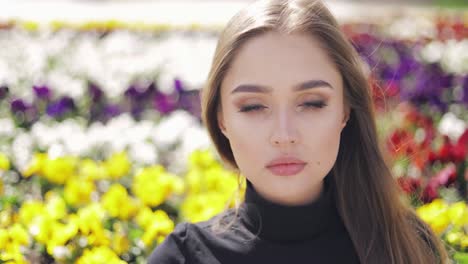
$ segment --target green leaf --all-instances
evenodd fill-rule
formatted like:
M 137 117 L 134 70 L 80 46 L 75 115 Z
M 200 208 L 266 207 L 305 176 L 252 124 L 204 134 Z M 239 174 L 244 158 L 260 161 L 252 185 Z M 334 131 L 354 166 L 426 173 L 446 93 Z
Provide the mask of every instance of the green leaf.
M 462 264 L 468 264 L 468 253 L 462 252 L 456 252 L 454 255 L 454 260 L 458 261 L 457 262 L 457 263 Z

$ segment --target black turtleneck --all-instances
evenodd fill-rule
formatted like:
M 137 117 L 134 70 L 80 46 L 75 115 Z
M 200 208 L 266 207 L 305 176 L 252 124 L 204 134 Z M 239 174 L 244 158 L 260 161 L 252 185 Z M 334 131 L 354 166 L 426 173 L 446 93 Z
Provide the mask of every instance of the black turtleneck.
M 236 216 L 235 209 L 230 209 L 218 215 L 207 221 L 195 223 L 181 223 L 176 226 L 174 231 L 159 245 L 155 249 L 149 258 L 148 263 L 153 264 L 246 264 L 251 263 L 264 264 L 288 263 L 292 264 L 309 263 L 315 264 L 340 263 L 354 264 L 359 262 L 358 258 L 346 229 L 338 214 L 333 197 L 333 189 L 330 184 L 330 175 L 325 178 L 323 191 L 319 197 L 312 202 L 304 205 L 293 206 L 280 204 L 267 199 L 260 195 L 248 180 L 245 197 Z M 220 233 L 213 231 L 212 227 L 219 221 L 223 222 L 223 227 L 229 223 L 234 223 L 225 231 Z

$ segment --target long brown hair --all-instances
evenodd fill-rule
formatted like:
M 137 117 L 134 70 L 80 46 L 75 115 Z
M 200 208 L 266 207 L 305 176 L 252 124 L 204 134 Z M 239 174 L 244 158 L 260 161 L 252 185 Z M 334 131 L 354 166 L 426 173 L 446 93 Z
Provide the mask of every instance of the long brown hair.
M 361 263 L 406 263 L 415 264 L 448 263 L 448 258 L 444 247 L 440 240 L 423 221 L 419 219 L 412 208 L 400 199 L 401 194 L 381 151 L 377 134 L 373 104 L 370 89 L 357 52 L 342 32 L 335 18 L 321 1 L 307 0 L 273 0 L 257 2 L 240 11 L 230 20 L 220 36 L 206 85 L 202 91 L 202 117 L 216 148 L 224 162 L 238 170 L 228 139 L 221 132 L 218 125 L 217 114 L 220 109 L 220 89 L 222 81 L 240 47 L 248 40 L 269 31 L 276 31 L 287 34 L 294 33 L 308 34 L 318 40 L 329 57 L 335 64 L 343 79 L 345 104 L 351 109 L 348 122 L 341 134 L 340 146 L 336 162 L 332 170 L 336 205 L 355 247 Z

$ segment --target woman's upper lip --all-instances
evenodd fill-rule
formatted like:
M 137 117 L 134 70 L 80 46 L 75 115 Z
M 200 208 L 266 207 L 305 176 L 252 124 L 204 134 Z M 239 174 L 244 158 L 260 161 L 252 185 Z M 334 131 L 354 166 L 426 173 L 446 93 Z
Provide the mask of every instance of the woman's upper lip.
M 271 161 L 267 164 L 267 167 L 280 165 L 293 164 L 303 164 L 307 162 L 291 156 L 284 156 L 282 157 L 276 158 Z

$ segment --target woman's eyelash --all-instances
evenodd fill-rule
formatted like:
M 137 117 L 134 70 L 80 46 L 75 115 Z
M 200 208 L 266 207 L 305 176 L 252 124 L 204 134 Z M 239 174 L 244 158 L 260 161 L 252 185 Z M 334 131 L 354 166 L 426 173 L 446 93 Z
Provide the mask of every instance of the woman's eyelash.
M 261 108 L 265 108 L 264 106 L 260 105 L 249 105 L 241 107 L 240 112 L 248 112 L 263 109 Z
M 306 102 L 300 105 L 305 107 L 322 108 L 328 105 L 323 101 L 309 101 L 311 102 Z M 258 104 L 254 105 L 249 105 L 241 107 L 240 112 L 247 112 L 259 110 L 265 108 L 267 108 L 263 106 Z
M 303 104 L 301 105 L 308 107 L 322 108 L 328 105 L 323 101 L 309 101 L 311 102 L 306 102 Z

